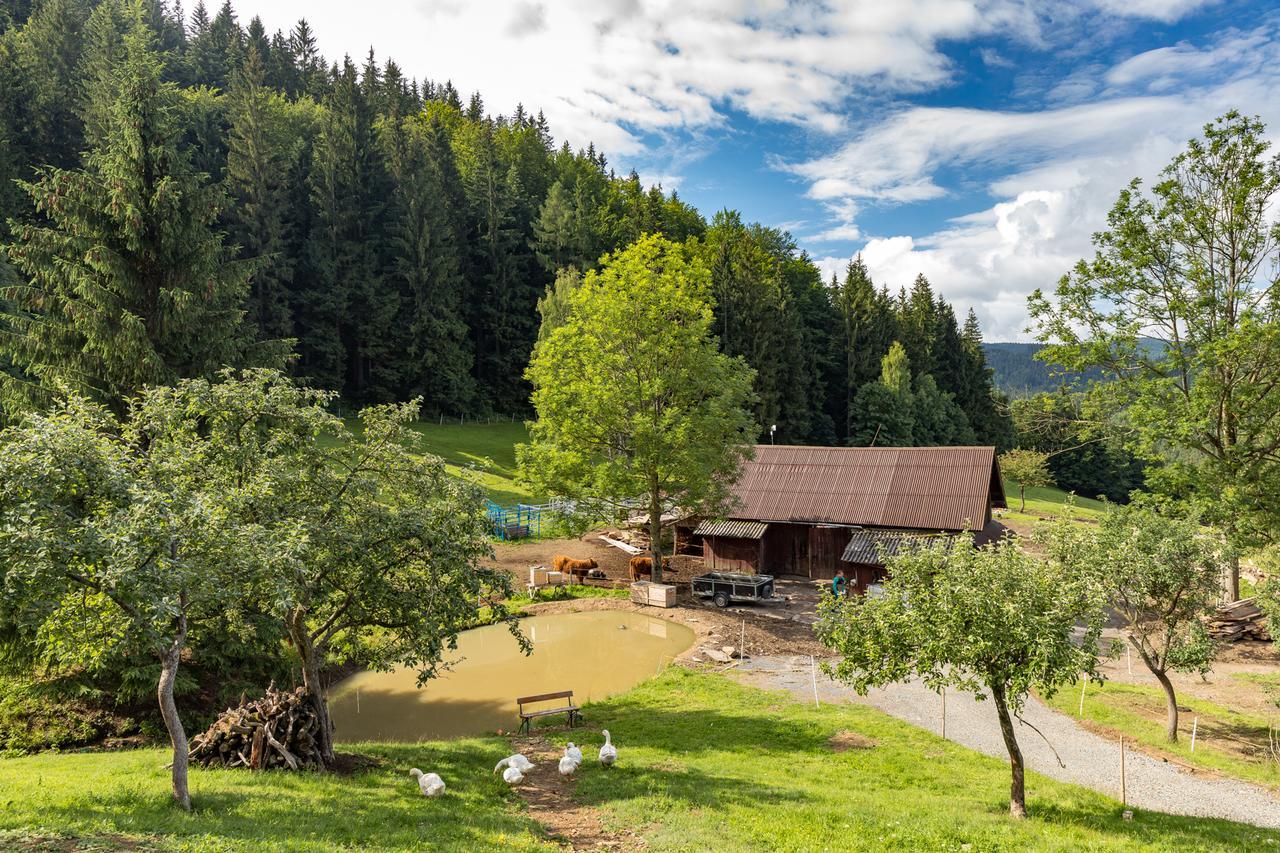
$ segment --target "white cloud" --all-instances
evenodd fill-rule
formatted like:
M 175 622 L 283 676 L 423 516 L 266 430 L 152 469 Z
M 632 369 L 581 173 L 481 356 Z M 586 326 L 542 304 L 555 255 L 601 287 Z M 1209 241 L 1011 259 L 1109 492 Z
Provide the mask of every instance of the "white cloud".
M 1175 22 L 1190 13 L 1217 2 L 1217 0 L 1093 0 L 1098 9 L 1107 13 L 1120 16 L 1158 20 L 1167 23 Z
M 1006 112 L 955 108 L 913 107 L 890 116 L 831 155 L 787 168 L 809 181 L 809 195 L 827 205 L 905 203 L 949 195 L 943 174 L 986 175 L 986 189 L 996 202 L 955 218 L 934 233 L 871 238 L 861 250 L 876 282 L 897 289 L 923 271 L 939 292 L 963 310 L 975 306 L 990 339 L 1025 339 L 1025 297 L 1036 287 L 1052 287 L 1077 259 L 1091 254 L 1090 235 L 1106 226 L 1106 212 L 1131 177 L 1152 178 L 1206 122 L 1232 107 L 1270 119 L 1273 137 L 1280 129 L 1273 93 L 1280 84 L 1280 48 L 1272 32 L 1232 33 L 1202 50 L 1185 45 L 1148 52 L 1119 64 L 1103 74 L 1114 95 L 1104 100 L 1030 112 Z M 1170 75 L 1183 76 L 1175 93 L 1152 83 Z M 832 216 L 842 226 L 848 219 Z

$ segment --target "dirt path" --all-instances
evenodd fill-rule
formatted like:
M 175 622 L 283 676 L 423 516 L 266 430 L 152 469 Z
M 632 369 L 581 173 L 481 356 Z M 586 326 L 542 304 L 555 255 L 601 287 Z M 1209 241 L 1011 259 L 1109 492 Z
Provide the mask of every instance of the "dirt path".
M 1125 757 L 1128 803 L 1136 808 L 1202 817 L 1216 817 L 1271 828 L 1280 828 L 1280 800 L 1261 787 L 1231 779 L 1212 777 L 1130 750 Z M 1114 798 L 1120 798 L 1120 754 L 1118 744 L 1090 732 L 1032 698 L 1021 716 L 1044 735 L 1044 740 L 1026 724 L 1018 724 L 1018 740 L 1029 768 L 1049 777 L 1089 787 Z M 853 691 L 818 674 L 819 701 L 864 703 L 929 731 L 940 733 L 942 704 L 939 696 L 918 682 L 896 684 L 860 697 Z M 1000 759 L 1008 759 L 990 701 L 979 701 L 971 694 L 948 692 L 946 715 L 948 739 Z M 770 689 L 785 689 L 810 702 L 814 694 L 808 657 L 774 656 L 751 659 L 737 670 L 737 677 L 746 683 Z M 1030 797 L 1036 796 L 1032 783 Z
M 575 801 L 573 794 L 575 786 L 574 778 L 561 776 L 558 771 L 558 762 L 568 741 L 598 738 L 598 734 L 582 727 L 571 729 L 541 729 L 533 735 L 511 738 L 513 752 L 524 753 L 537 767 L 525 775 L 525 781 L 516 789 L 528 805 L 530 816 L 539 822 L 555 840 L 568 844 L 574 850 L 590 849 L 635 850 L 644 848 L 644 841 L 631 832 L 611 832 L 604 828 L 598 811 Z

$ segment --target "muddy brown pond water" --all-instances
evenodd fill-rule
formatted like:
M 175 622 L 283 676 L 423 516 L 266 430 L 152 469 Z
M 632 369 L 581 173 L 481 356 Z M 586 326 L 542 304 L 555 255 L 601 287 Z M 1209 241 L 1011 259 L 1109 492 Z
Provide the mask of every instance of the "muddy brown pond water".
M 577 704 L 617 694 L 652 676 L 694 642 L 694 631 L 683 625 L 638 613 L 605 610 L 531 617 L 520 621 L 521 629 L 534 645 L 532 655 L 524 656 L 506 626 L 489 626 L 461 633 L 457 650 L 445 656 L 454 666 L 419 689 L 416 670 L 406 669 L 383 673 L 362 671 L 331 689 L 330 708 L 338 742 L 414 741 L 471 735 L 518 727 L 515 697 L 573 689 Z

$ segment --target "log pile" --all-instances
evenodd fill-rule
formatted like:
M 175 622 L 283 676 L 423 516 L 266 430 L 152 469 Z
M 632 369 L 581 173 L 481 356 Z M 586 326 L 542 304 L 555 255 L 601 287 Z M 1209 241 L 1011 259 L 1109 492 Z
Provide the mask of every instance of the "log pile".
M 1207 621 L 1207 630 L 1210 636 L 1218 640 L 1232 642 L 1243 640 L 1267 641 L 1271 639 L 1267 629 L 1265 616 L 1254 598 L 1247 598 L 1219 606 L 1214 614 Z
M 324 767 L 318 736 L 320 723 L 313 705 L 302 686 L 290 691 L 277 691 L 273 683 L 262 698 L 225 710 L 206 731 L 192 739 L 189 755 L 191 761 L 205 767 L 246 767 L 256 770 L 275 768 L 299 769 Z

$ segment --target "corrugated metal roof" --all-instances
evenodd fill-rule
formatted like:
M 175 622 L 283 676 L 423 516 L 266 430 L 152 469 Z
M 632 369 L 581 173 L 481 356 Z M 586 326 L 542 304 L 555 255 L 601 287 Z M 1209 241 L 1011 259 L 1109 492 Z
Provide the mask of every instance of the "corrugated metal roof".
M 859 530 L 854 532 L 840 559 L 845 562 L 869 565 L 884 565 L 889 558 L 914 549 L 931 547 L 935 545 L 949 545 L 961 534 L 922 534 L 904 531 Z
M 994 447 L 858 448 L 781 446 L 757 445 L 754 460 L 746 462 L 734 490 L 739 503 L 731 513 L 733 519 L 781 522 L 823 523 L 938 530 L 980 530 L 985 523 L 989 503 L 1004 504 Z
M 751 539 L 757 540 L 763 538 L 767 529 L 768 525 L 760 522 L 735 520 L 723 520 L 719 521 L 705 520 L 694 531 L 694 535 Z

